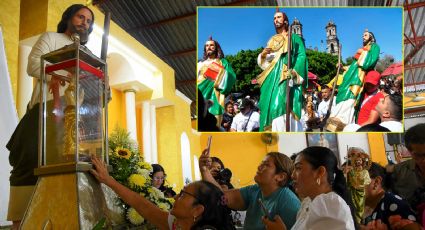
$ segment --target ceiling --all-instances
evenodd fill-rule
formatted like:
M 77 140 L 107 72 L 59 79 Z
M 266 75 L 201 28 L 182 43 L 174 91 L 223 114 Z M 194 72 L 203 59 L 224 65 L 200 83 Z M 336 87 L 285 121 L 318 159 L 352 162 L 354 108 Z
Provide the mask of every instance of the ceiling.
M 406 74 L 405 82 L 407 86 L 412 83 L 412 72 L 416 82 L 425 82 L 425 52 L 423 47 L 425 41 L 423 17 L 425 19 L 425 0 L 419 0 L 303 0 L 130 0 L 100 0 L 93 3 L 102 11 L 110 11 L 112 20 L 159 57 L 175 70 L 175 80 L 176 88 L 192 100 L 191 110 L 192 118 L 196 113 L 196 68 L 197 59 L 196 54 L 196 12 L 197 6 L 274 6 L 278 5 L 289 6 L 404 6 L 405 57 L 408 61 L 405 66 Z

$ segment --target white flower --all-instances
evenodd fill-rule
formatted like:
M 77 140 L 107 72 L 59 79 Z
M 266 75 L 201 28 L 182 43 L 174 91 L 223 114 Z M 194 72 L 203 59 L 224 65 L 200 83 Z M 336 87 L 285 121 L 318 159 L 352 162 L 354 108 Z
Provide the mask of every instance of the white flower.
M 133 208 L 129 208 L 127 212 L 127 217 L 130 222 L 135 225 L 139 225 L 143 223 L 144 222 L 144 218 Z
M 149 178 L 150 177 L 150 173 L 149 170 L 145 169 L 143 169 L 139 168 L 138 170 L 137 168 L 137 173 L 145 177 L 145 178 Z
M 152 187 L 152 193 L 151 191 L 149 195 L 152 199 L 157 200 L 160 198 L 165 198 L 163 192 L 162 192 L 158 189 L 154 187 Z

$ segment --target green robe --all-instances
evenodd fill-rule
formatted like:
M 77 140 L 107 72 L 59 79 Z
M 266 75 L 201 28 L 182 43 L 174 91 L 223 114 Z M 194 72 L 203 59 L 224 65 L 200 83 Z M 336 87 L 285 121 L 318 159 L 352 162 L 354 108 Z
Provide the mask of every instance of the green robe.
M 224 95 L 229 94 L 232 88 L 236 81 L 236 75 L 232 68 L 230 64 L 226 59 L 223 58 L 219 60 L 224 69 L 222 73 L 220 73 L 218 78 L 222 79 L 219 83 L 203 77 L 201 81 L 198 77 L 198 88 L 201 92 L 205 100 L 213 100 L 213 105 L 209 108 L 209 112 L 214 115 L 219 115 L 223 114 L 224 110 Z M 217 87 L 214 87 L 216 83 Z M 203 70 L 198 70 L 201 72 Z
M 278 117 L 286 114 L 286 88 L 287 80 L 281 80 L 284 68 L 285 70 L 287 63 L 287 52 L 280 54 L 276 63 L 269 74 L 265 78 L 261 85 L 259 105 L 260 113 L 260 131 L 264 131 L 265 127 L 270 126 L 273 120 Z M 293 34 L 291 38 L 292 42 L 291 51 L 291 66 L 303 80 L 302 84 L 294 84 L 290 89 L 289 101 L 292 115 L 298 120 L 301 118 L 301 111 L 304 99 L 303 94 L 303 88 L 307 88 L 308 80 L 308 66 L 304 43 L 298 35 Z
M 349 172 L 347 176 L 348 178 L 348 186 L 351 193 L 352 200 L 356 210 L 355 217 L 358 224 L 361 220 L 364 212 L 365 202 L 365 187 L 371 183 L 371 180 L 368 171 L 364 169 L 360 171 L 357 171 L 354 169 L 350 171 Z
M 363 86 L 364 78 L 368 70 L 373 70 L 379 58 L 380 48 L 376 43 L 370 44 L 370 49 L 367 54 L 362 65 L 359 67 L 358 61 L 354 61 L 350 66 L 348 70 L 345 74 L 343 78 L 343 82 L 339 85 L 338 89 L 338 93 L 336 99 L 337 104 L 343 101 L 350 99 L 354 99 L 358 100 L 361 90 Z

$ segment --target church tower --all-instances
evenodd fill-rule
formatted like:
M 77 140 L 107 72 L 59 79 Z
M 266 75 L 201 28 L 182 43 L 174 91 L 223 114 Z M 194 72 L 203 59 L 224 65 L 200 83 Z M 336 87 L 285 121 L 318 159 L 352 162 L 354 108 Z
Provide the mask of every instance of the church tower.
M 336 29 L 336 25 L 331 21 L 329 21 L 326 27 L 327 41 L 327 53 L 329 53 L 333 55 L 338 55 L 339 43 L 339 39 L 337 38 Z
M 302 31 L 302 25 L 298 19 L 296 17 L 291 25 L 292 30 L 292 34 L 296 34 L 300 36 L 302 38 L 303 38 Z

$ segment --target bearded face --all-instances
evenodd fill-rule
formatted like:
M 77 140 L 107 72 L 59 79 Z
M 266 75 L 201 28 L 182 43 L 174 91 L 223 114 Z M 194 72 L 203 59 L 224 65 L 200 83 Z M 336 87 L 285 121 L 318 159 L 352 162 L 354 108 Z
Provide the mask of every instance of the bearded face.
M 88 39 L 88 32 L 87 28 L 83 25 L 74 25 L 70 20 L 68 23 L 69 32 L 70 30 L 71 34 L 73 34 L 77 33 L 80 37 L 80 42 L 83 46 L 84 45 L 87 43 Z
M 206 53 L 208 58 L 215 58 L 217 53 L 216 48 L 215 42 L 210 40 L 205 43 L 205 53 Z
M 274 24 L 276 29 L 279 29 L 283 27 L 284 23 L 284 18 L 282 13 L 281 12 L 277 12 L 276 14 L 275 12 L 274 19 Z
M 363 46 L 366 46 L 372 39 L 372 35 L 371 37 L 370 33 L 366 32 L 363 34 Z

